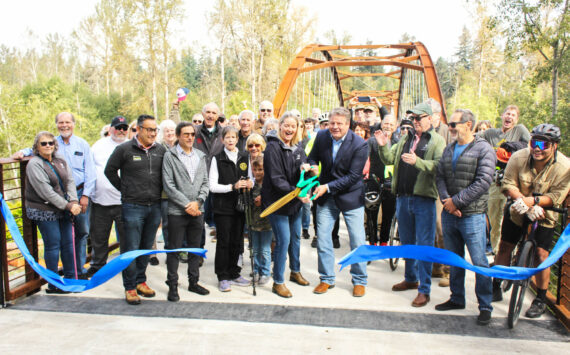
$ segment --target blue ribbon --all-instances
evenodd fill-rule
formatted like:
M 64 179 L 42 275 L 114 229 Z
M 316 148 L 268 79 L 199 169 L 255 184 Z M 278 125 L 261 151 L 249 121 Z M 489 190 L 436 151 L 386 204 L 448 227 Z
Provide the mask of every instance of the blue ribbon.
M 492 268 L 476 266 L 469 263 L 463 258 L 452 252 L 447 250 L 429 246 L 404 245 L 402 246 L 380 246 L 362 245 L 344 256 L 339 262 L 341 269 L 351 264 L 376 260 L 392 258 L 406 258 L 438 263 L 463 268 L 486 276 L 511 280 L 524 280 L 545 269 L 557 262 L 564 254 L 570 246 L 570 226 L 568 226 L 560 237 L 547 259 L 535 268 L 508 267 L 495 264 Z
M 82 292 L 96 287 L 106 282 L 123 270 L 128 267 L 131 262 L 138 257 L 144 255 L 150 255 L 159 253 L 180 252 L 188 252 L 205 258 L 207 250 L 199 248 L 186 248 L 167 250 L 140 250 L 130 251 L 120 255 L 112 260 L 94 274 L 90 280 L 79 280 L 63 278 L 56 273 L 47 269 L 38 263 L 30 253 L 24 241 L 14 218 L 7 204 L 3 198 L 2 194 L 0 194 L 1 208 L 2 214 L 14 241 L 28 264 L 32 267 L 32 269 L 49 283 L 65 291 L 74 292 Z

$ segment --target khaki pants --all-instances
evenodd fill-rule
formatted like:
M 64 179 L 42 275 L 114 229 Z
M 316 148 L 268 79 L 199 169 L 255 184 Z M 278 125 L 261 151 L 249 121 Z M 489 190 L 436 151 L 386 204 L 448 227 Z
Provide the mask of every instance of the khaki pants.
M 438 197 L 436 200 L 436 229 L 435 246 L 442 249 L 445 249 L 443 237 L 441 220 L 441 216 L 443 209 L 443 205 Z M 440 274 L 449 275 L 449 266 L 440 264 L 438 263 L 434 263 L 432 272 L 436 274 Z
M 494 254 L 498 253 L 498 246 L 500 241 L 501 233 L 501 227 L 503 215 L 503 211 L 507 198 L 500 192 L 500 187 L 495 184 L 492 184 L 489 190 L 488 212 L 488 216 L 490 221 L 491 229 L 491 242 Z

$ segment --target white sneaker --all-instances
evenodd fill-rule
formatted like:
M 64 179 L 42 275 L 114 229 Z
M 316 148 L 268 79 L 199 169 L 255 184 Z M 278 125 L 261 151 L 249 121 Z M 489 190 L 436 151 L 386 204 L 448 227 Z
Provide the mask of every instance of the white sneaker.
M 257 284 L 261 286 L 262 286 L 268 283 L 271 279 L 271 277 L 267 275 L 264 275 L 260 277 L 258 281 L 256 281 Z

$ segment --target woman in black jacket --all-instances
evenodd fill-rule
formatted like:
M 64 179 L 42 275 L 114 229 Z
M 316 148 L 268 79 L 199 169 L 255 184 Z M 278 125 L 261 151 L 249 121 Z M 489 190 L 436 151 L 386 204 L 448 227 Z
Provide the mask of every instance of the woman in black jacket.
M 264 166 L 265 172 L 261 195 L 264 209 L 295 189 L 300 177 L 301 168 L 309 171 L 310 167 L 306 162 L 306 156 L 303 148 L 299 145 L 298 124 L 297 117 L 287 111 L 280 119 L 278 132 L 271 131 L 267 135 L 267 145 L 264 155 Z M 277 242 L 274 250 L 275 254 L 273 272 L 274 283 L 272 291 L 282 297 L 292 297 L 291 293 L 284 284 L 284 276 L 287 253 L 289 256 L 289 263 L 291 271 L 290 280 L 304 286 L 309 285 L 308 281 L 304 279 L 300 272 L 300 262 L 301 208 L 302 204 L 309 201 L 308 197 L 302 198 L 298 197 L 281 208 L 268 216 Z
M 238 264 L 239 255 L 243 253 L 244 243 L 243 233 L 244 223 L 244 214 L 236 209 L 240 189 L 251 189 L 254 185 L 248 177 L 248 158 L 247 153 L 238 151 L 237 147 L 238 137 L 238 130 L 232 126 L 228 126 L 223 129 L 221 137 L 225 148 L 213 157 L 210 167 L 209 179 L 210 191 L 213 197 L 213 210 L 217 231 L 217 237 L 215 261 L 215 272 L 218 278 L 220 292 L 231 292 L 231 285 L 242 286 L 250 286 L 250 281 L 241 276 L 241 268 Z

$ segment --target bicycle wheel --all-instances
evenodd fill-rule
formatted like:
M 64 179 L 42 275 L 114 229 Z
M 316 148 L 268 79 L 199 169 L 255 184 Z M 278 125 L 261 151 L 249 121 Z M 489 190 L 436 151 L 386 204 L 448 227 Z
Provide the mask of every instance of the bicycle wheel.
M 525 295 L 531 278 L 524 280 L 518 280 L 513 282 L 511 297 L 509 305 L 508 318 L 508 325 L 510 329 L 514 328 L 519 318 L 522 308 Z M 535 249 L 534 243 L 530 241 L 526 241 L 521 251 L 517 266 L 529 268 L 533 266 L 533 264 Z
M 401 245 L 398 230 L 398 223 L 396 217 L 394 216 L 392 220 L 391 225 L 389 240 L 389 245 L 392 246 L 397 246 Z M 398 265 L 399 258 L 390 258 L 389 260 L 391 271 L 395 271 Z
M 517 243 L 514 250 L 512 251 L 511 255 L 510 266 L 513 266 L 517 264 L 517 259 L 520 249 L 521 242 L 520 242 L 518 243 Z M 508 292 L 511 288 L 513 283 L 513 280 L 503 280 L 502 283 L 502 289 L 503 293 L 504 293 Z

